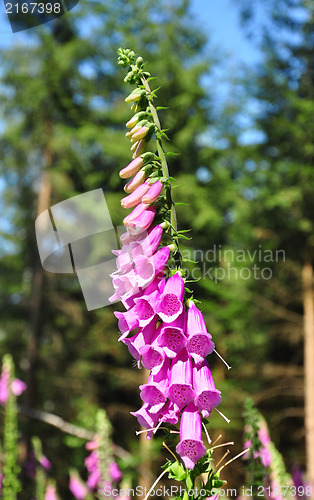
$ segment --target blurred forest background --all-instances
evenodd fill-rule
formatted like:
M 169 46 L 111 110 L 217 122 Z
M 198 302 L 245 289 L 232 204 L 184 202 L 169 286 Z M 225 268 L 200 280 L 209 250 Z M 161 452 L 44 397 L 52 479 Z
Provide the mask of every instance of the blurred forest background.
M 132 114 L 124 101 L 129 89 L 123 82 L 124 75 L 116 64 L 116 51 L 119 46 L 129 47 L 148 61 L 147 69 L 155 76 L 154 87 L 160 87 L 157 104 L 170 108 L 159 115 L 171 141 L 168 149 L 181 155 L 171 157 L 170 169 L 177 182 L 175 201 L 189 204 L 178 208 L 179 229 L 191 228 L 193 239 L 183 247 L 192 257 L 198 249 L 198 268 L 252 268 L 271 268 L 271 279 L 234 276 L 216 282 L 208 275 L 193 286 L 218 350 L 233 368 L 228 373 L 218 358 L 210 358 L 217 387 L 222 391 L 223 401 L 220 410 L 232 420 L 229 426 L 218 414 L 211 417 L 209 428 L 214 439 L 222 432 L 226 441 L 234 440 L 233 455 L 242 450 L 243 423 L 242 411 L 245 398 L 250 394 L 268 422 L 272 438 L 284 456 L 288 471 L 298 464 L 314 478 L 314 431 L 304 414 L 314 389 L 313 322 L 314 106 L 314 6 L 311 0 L 265 0 L 265 25 L 257 25 L 254 16 L 260 2 L 237 1 L 244 30 L 259 47 L 263 56 L 255 68 L 244 68 L 230 78 L 228 95 L 222 99 L 211 77 L 225 62 L 207 40 L 210 33 L 191 17 L 189 0 L 136 0 L 106 2 L 82 1 L 68 14 L 51 23 L 23 33 L 23 42 L 1 50 L 0 114 L 1 118 L 0 151 L 1 222 L 0 233 L 0 354 L 12 353 L 18 376 L 29 384 L 23 402 L 26 407 L 49 412 L 81 427 L 92 430 L 98 406 L 105 409 L 112 423 L 114 442 L 133 454 L 134 461 L 127 464 L 134 483 L 152 484 L 161 463 L 159 438 L 149 446 L 135 436 L 138 421 L 128 413 L 141 407 L 138 387 L 144 375 L 134 367 L 126 346 L 117 342 L 118 330 L 113 306 L 87 312 L 77 277 L 43 272 L 39 259 L 34 230 L 36 216 L 57 202 L 102 187 L 115 225 L 121 224 L 123 213 L 120 204 L 122 185 L 117 172 L 130 161 L 128 140 L 124 138 L 125 124 Z M 69 464 L 79 468 L 84 478 L 83 462 L 86 455 L 83 439 L 65 434 L 43 422 L 20 415 L 20 430 L 24 440 L 34 433 L 42 439 L 44 451 L 54 465 L 52 471 L 63 499 L 72 498 L 67 490 Z M 244 262 L 218 258 L 200 259 L 201 252 L 213 249 L 257 251 L 252 262 L 247 254 Z M 241 458 L 223 472 L 229 487 L 240 487 L 244 480 L 244 468 Z M 242 133 L 250 129 L 260 140 L 241 141 Z M 254 103 L 254 120 L 244 120 Z M 273 261 L 258 257 L 272 250 Z M 306 456 L 306 439 L 313 457 Z M 276 261 L 275 250 L 283 251 Z

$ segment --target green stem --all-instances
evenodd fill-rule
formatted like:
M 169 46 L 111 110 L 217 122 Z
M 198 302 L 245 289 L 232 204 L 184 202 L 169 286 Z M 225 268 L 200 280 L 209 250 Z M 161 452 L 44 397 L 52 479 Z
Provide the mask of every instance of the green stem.
M 171 193 L 171 184 L 169 178 L 169 171 L 164 150 L 163 150 L 161 138 L 157 138 L 157 150 L 161 161 L 163 176 L 167 178 L 169 182 L 170 207 L 171 224 L 172 226 L 171 230 L 172 234 L 177 231 L 177 221 L 175 209 L 175 206 L 172 200 Z M 150 98 L 151 90 L 148 83 L 146 79 L 142 77 L 141 80 L 149 97 L 149 106 L 152 116 L 154 123 L 160 131 L 161 127 L 157 111 Z

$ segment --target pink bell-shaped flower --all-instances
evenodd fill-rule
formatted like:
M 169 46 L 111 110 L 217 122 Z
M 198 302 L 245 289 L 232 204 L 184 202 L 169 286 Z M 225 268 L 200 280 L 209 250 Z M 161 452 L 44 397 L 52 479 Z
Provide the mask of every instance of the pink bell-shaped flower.
M 88 493 L 87 487 L 85 485 L 80 479 L 77 474 L 71 472 L 70 477 L 69 484 L 69 488 L 74 497 L 78 500 L 85 500 L 86 497 Z
M 163 348 L 165 352 L 168 357 L 173 358 L 185 347 L 187 343 L 187 339 L 184 334 L 184 326 L 185 320 L 183 311 L 180 316 L 170 323 L 164 323 L 161 329 L 161 333 L 157 340 L 158 344 Z
M 179 407 L 182 408 L 187 404 L 192 401 L 193 401 L 195 397 L 195 393 L 192 386 L 192 364 L 191 359 L 186 350 L 182 350 L 174 359 L 170 370 L 170 384 L 167 393 L 168 398 Z
M 196 306 L 192 300 L 188 300 L 188 307 L 186 325 L 186 334 L 188 338 L 187 347 L 188 352 L 190 353 L 196 363 L 201 363 L 205 357 L 209 354 L 214 350 L 215 346 L 211 339 L 211 335 L 207 331 L 206 325 L 202 313 Z
M 193 469 L 195 465 L 201 457 L 205 455 L 206 451 L 202 441 L 202 433 L 201 418 L 199 412 L 193 403 L 191 403 L 182 411 L 180 426 L 180 441 L 176 448 L 177 453 L 180 455 L 186 468 Z
M 141 385 L 140 388 L 141 391 L 140 396 L 142 400 L 150 405 L 150 413 L 157 413 L 164 405 L 167 399 L 166 392 L 169 383 L 168 376 L 168 367 L 166 363 L 161 370 L 155 375 L 151 373 L 146 384 Z
M 211 372 L 210 367 L 205 359 L 202 363 L 193 367 L 193 388 L 196 394 L 195 404 L 205 418 L 208 418 L 212 409 L 219 405 L 221 402 L 221 395 L 220 391 L 216 389 Z
M 135 412 L 129 412 L 136 417 L 138 421 L 141 426 L 147 429 L 151 429 L 151 430 L 147 432 L 147 439 L 151 439 L 152 434 L 153 432 L 153 428 L 157 425 L 159 418 L 157 414 L 155 413 L 151 413 L 150 410 L 150 405 L 146 403 L 144 403 L 142 407 L 138 410 Z
M 156 311 L 162 320 L 166 323 L 171 323 L 180 315 L 183 310 L 184 284 L 183 280 L 179 273 L 176 273 L 168 279 L 166 283 L 165 288 L 160 298 Z

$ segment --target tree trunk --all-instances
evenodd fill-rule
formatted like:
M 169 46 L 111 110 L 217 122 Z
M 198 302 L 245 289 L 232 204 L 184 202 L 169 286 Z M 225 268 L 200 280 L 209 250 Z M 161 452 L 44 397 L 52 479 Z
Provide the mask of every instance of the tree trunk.
M 305 428 L 306 450 L 306 455 L 307 479 L 314 485 L 314 304 L 313 281 L 313 268 L 311 256 L 309 253 L 305 260 L 302 276 L 303 280 L 304 335 L 304 375 L 305 397 Z
M 42 302 L 42 295 L 44 279 L 44 273 L 38 253 L 34 256 L 35 262 L 33 273 L 33 279 L 30 306 L 29 335 L 28 352 L 27 387 L 25 398 L 26 406 L 31 407 L 36 406 L 36 367 L 38 355 L 38 350 L 40 330 L 40 313 Z M 49 208 L 51 197 L 51 186 L 50 169 L 52 161 L 52 152 L 50 146 L 50 142 L 52 126 L 51 122 L 47 121 L 45 127 L 45 145 L 43 153 L 43 172 L 38 195 L 37 208 L 37 216 Z

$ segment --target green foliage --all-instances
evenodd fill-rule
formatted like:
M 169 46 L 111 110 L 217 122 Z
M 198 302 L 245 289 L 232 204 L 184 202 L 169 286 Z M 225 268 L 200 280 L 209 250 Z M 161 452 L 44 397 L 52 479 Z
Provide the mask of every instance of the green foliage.
M 12 393 L 11 385 L 14 378 L 14 367 L 11 355 L 7 354 L 3 356 L 2 363 L 2 369 L 8 374 L 8 384 L 9 396 L 5 404 L 4 413 L 4 429 L 3 452 L 4 461 L 3 466 L 2 495 L 3 500 L 14 500 L 17 498 L 17 494 L 21 491 L 21 485 L 18 476 L 20 469 L 18 462 L 18 432 L 17 409 L 16 396 Z
M 196 494 L 191 497 L 196 500 L 201 500 L 208 497 L 213 496 L 218 493 L 221 488 L 226 484 L 226 481 L 219 479 L 220 471 L 215 470 L 213 462 L 213 450 L 208 449 L 206 455 L 199 460 L 193 470 L 184 468 L 178 461 L 168 461 L 162 467 L 167 471 L 169 479 L 173 479 L 179 482 L 183 482 L 185 485 L 185 493 L 183 497 L 179 496 L 175 497 L 184 499 L 189 498 L 186 493 L 193 490 Z M 201 485 L 197 488 L 197 479 L 201 477 Z
M 259 454 L 260 449 L 262 445 L 258 433 L 260 426 L 260 415 L 258 411 L 255 407 L 252 399 L 248 398 L 245 403 L 244 417 L 245 421 L 245 433 L 244 438 L 245 442 L 250 440 L 249 459 L 247 467 L 247 485 L 252 488 L 255 496 L 259 487 L 264 485 L 266 474 L 264 466 L 262 464 Z

